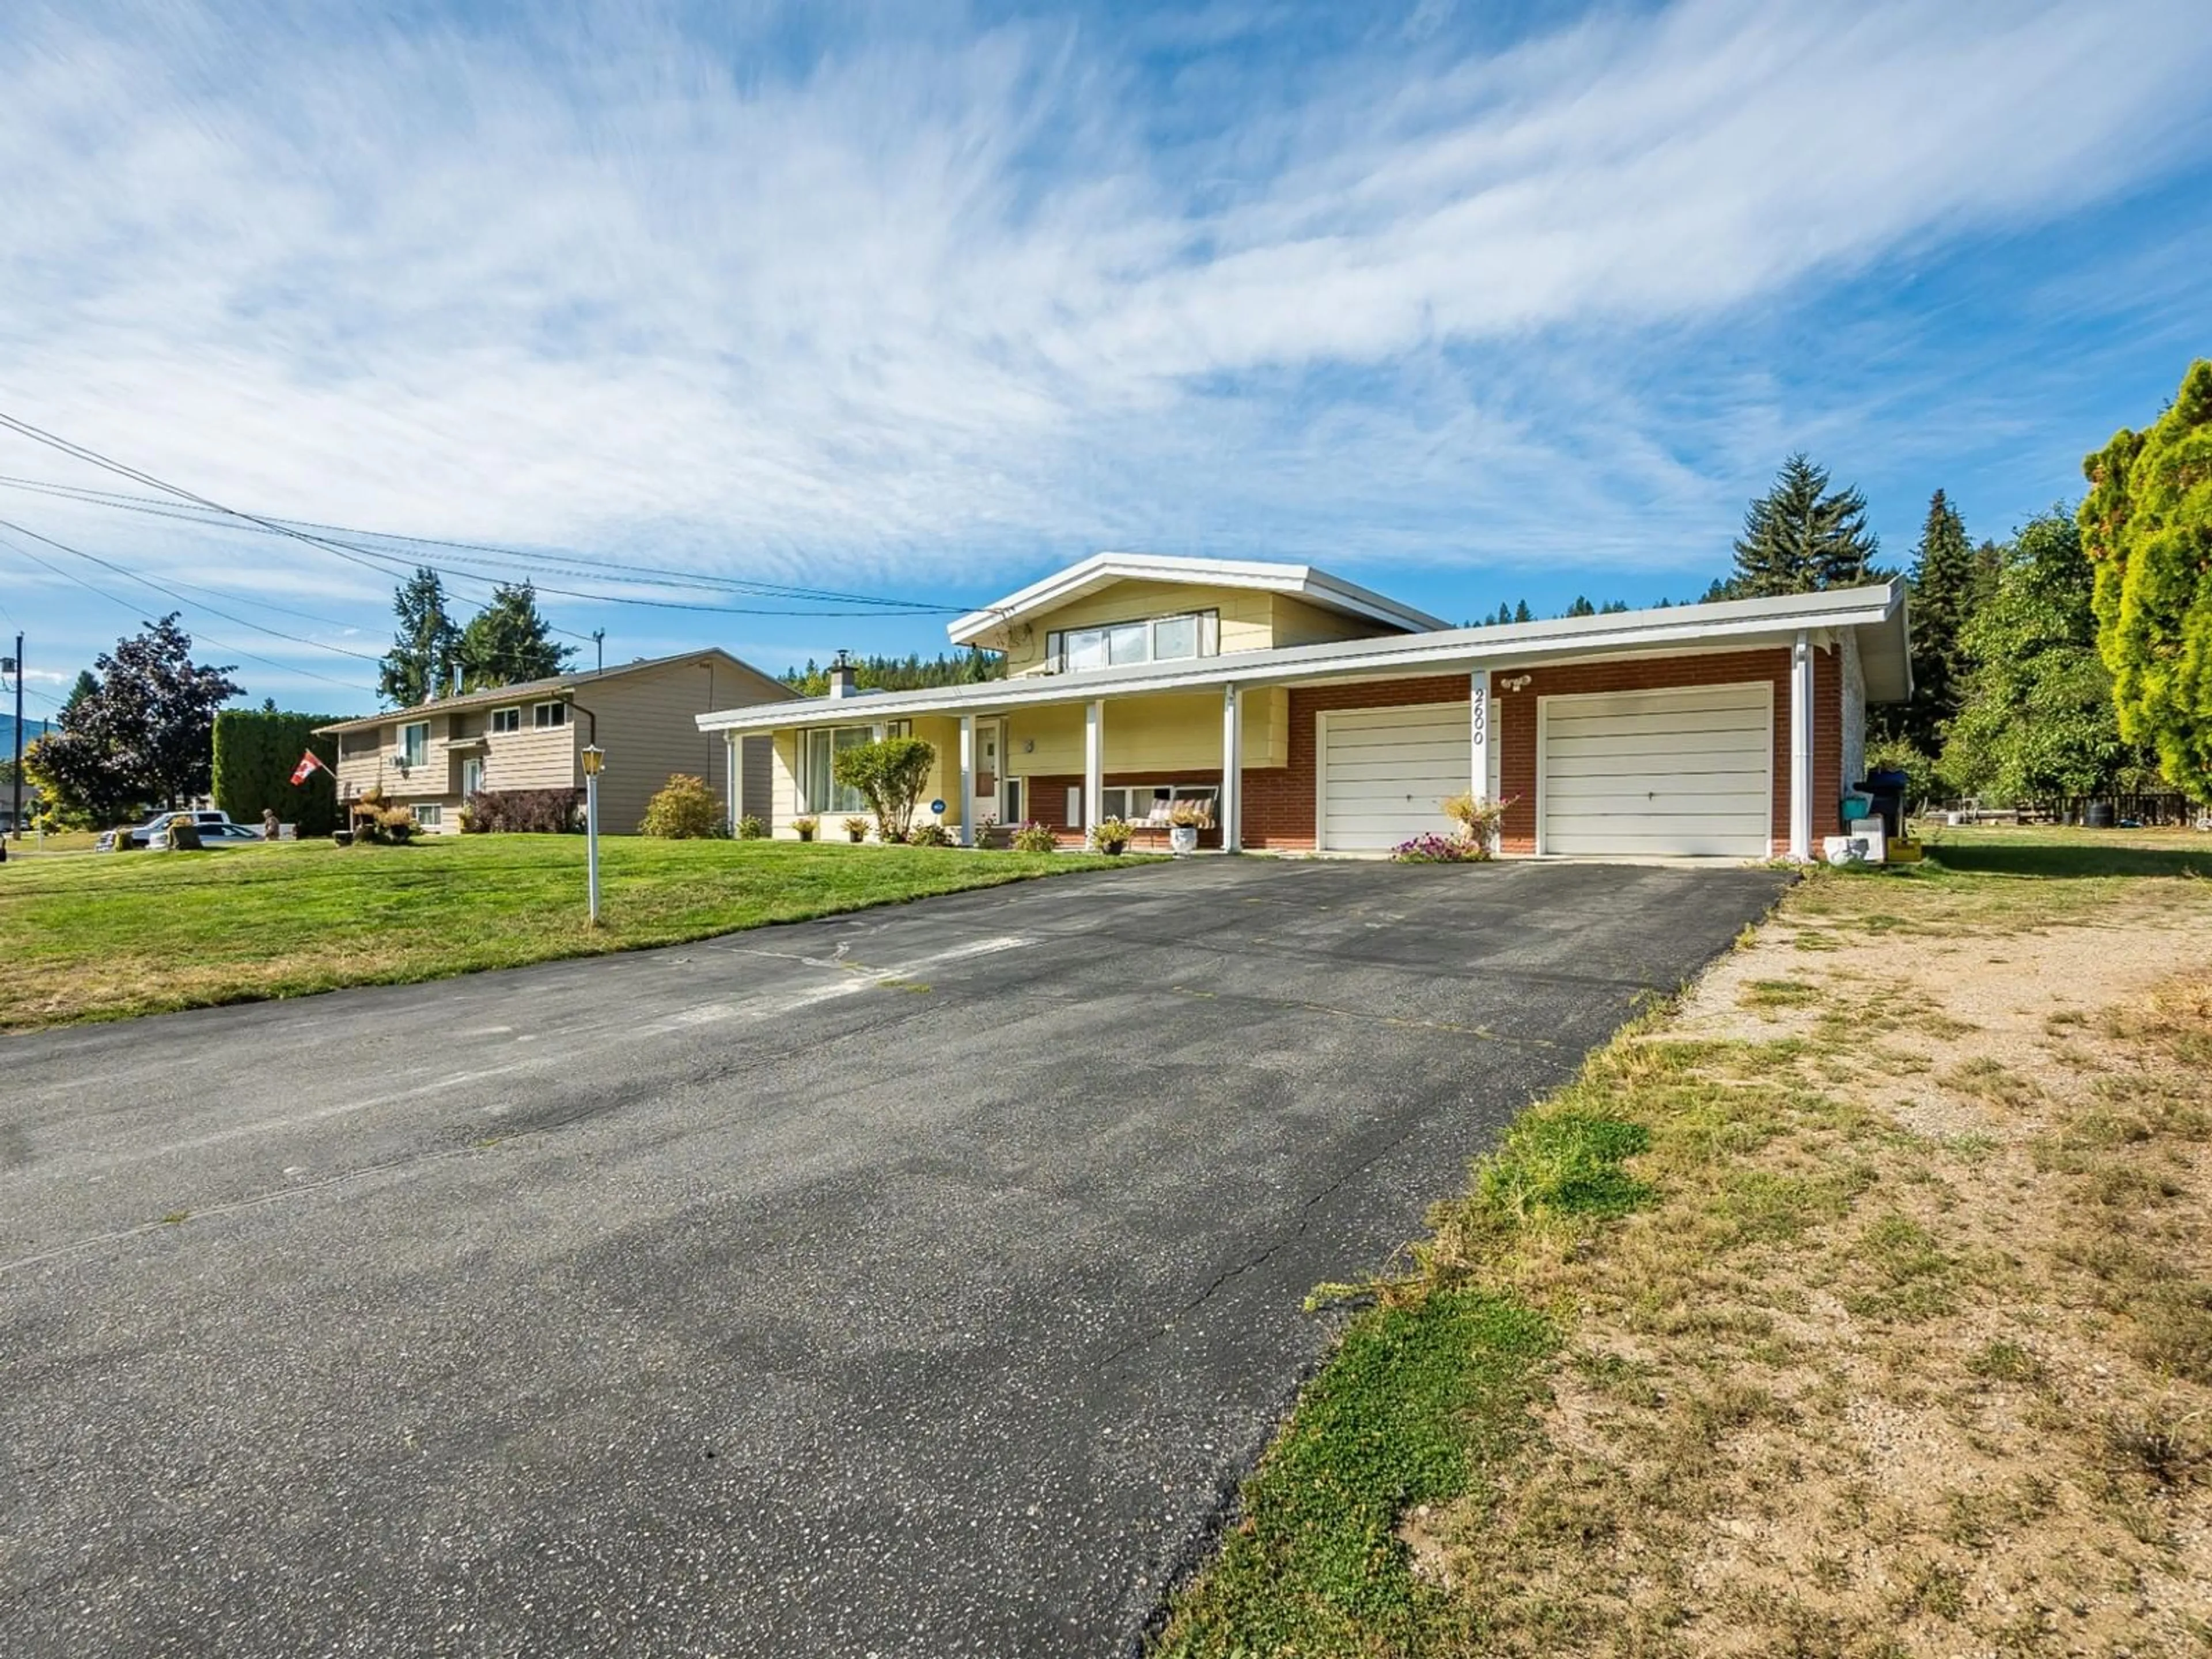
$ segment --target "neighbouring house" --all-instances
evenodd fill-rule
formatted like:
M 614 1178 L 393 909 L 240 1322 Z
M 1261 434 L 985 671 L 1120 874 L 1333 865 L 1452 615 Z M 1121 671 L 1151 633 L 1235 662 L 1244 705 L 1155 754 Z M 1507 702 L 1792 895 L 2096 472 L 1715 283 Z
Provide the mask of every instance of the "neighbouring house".
M 1304 564 L 1105 553 L 1091 557 L 950 624 L 951 641 L 1006 653 L 1005 680 L 920 691 L 864 694 L 835 674 L 830 696 L 769 707 L 727 707 L 700 716 L 699 727 L 735 746 L 768 735 L 774 749 L 765 795 L 748 780 L 744 800 L 787 836 L 793 817 L 858 810 L 831 774 L 838 750 L 893 732 L 927 738 L 939 752 L 931 790 L 963 841 L 990 822 L 1040 821 L 1072 841 L 1107 816 L 1158 822 L 1176 799 L 1206 802 L 1215 824 L 1200 842 L 1228 848 L 1373 852 L 1449 826 L 1439 803 L 1462 791 L 1511 799 L 1501 832 L 1504 851 L 1538 854 L 1809 857 L 1838 824 L 1842 795 L 1863 767 L 1867 703 L 1908 697 L 1907 619 L 1899 584 L 1518 624 L 1461 628 Z
M 610 833 L 634 832 L 651 796 L 677 773 L 703 776 L 719 796 L 729 797 L 731 757 L 753 768 L 759 793 L 768 789 L 770 747 L 765 738 L 746 749 L 702 733 L 698 722 L 702 714 L 791 699 L 793 690 L 717 647 L 446 697 L 411 708 L 318 728 L 338 743 L 336 784 L 341 799 L 353 799 L 378 787 L 390 803 L 410 809 L 424 830 L 458 831 L 459 808 L 472 793 L 583 789 L 581 750 L 595 742 L 606 756 L 599 783 L 601 827 Z

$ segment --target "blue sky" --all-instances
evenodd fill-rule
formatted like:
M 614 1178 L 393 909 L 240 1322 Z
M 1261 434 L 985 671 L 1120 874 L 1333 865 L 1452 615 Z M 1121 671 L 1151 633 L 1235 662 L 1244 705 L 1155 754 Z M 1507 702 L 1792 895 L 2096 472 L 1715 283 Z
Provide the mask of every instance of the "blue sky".
M 1722 568 L 1745 502 L 1796 447 L 1866 490 L 1887 556 L 1901 564 L 1937 486 L 1988 536 L 2076 491 L 2082 453 L 2156 412 L 2212 338 L 2212 9 L 2197 0 L 2143 0 L 2123 29 L 2080 4 L 1686 0 L 1669 4 L 793 5 L 121 4 L 17 0 L 0 20 L 0 409 L 231 506 L 284 518 L 968 608 L 1099 548 L 1309 559 L 1456 618 L 1514 599 L 1692 597 Z M 131 576 L 171 586 L 207 653 L 288 707 L 364 708 L 391 626 L 384 575 L 304 544 L 0 483 L 0 623 L 29 631 L 33 712 L 137 617 L 176 606 Z M 938 649 L 939 619 L 706 613 L 611 603 L 615 597 L 762 606 L 760 599 L 547 566 L 548 614 L 575 635 L 605 628 L 610 660 L 714 641 L 772 668 L 836 649 Z M 0 476 L 74 488 L 136 487 L 0 432 Z

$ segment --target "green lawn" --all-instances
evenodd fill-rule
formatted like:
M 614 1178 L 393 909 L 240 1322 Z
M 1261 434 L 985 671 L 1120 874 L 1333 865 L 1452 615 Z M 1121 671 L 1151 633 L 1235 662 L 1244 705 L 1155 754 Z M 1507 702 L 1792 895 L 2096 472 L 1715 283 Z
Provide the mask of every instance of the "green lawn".
M 198 854 L 133 854 L 12 860 L 0 868 L 0 945 L 10 970 L 0 979 L 0 1030 L 319 992 L 343 986 L 416 981 L 495 967 L 688 941 L 741 929 L 1043 876 L 1143 861 L 1073 854 L 761 842 L 664 842 L 624 837 L 602 842 L 603 924 L 596 932 L 585 925 L 585 844 L 580 836 L 434 837 L 405 848 L 292 844 Z

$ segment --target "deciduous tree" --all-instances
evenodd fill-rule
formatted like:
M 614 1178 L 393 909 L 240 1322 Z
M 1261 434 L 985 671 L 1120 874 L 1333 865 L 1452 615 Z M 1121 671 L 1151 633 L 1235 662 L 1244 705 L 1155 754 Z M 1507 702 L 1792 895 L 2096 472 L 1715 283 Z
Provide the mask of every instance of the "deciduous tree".
M 173 613 L 118 641 L 113 652 L 97 659 L 94 690 L 72 700 L 54 732 L 27 755 L 29 772 L 63 810 L 96 823 L 118 823 L 147 803 L 173 805 L 208 791 L 212 759 L 211 733 L 217 709 L 241 690 L 229 677 L 230 668 L 197 665 L 191 659 L 191 640 Z
M 2124 738 L 2112 696 L 2112 677 L 2097 653 L 2093 571 L 2073 517 L 2059 507 L 2024 525 L 2007 548 L 1994 593 L 1965 624 L 1960 647 L 1972 662 L 1940 761 L 1940 773 L 1953 792 L 2007 799 L 2086 795 L 2138 787 L 2154 775 L 2154 757 Z

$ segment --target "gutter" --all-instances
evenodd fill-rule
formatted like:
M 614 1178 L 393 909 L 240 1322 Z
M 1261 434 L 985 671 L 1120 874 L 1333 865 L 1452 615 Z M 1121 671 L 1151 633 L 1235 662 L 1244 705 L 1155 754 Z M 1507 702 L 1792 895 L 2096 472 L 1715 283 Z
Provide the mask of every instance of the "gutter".
M 1646 611 L 1606 617 L 1601 627 L 1580 618 L 1238 653 L 1170 665 L 1151 665 L 1121 673 L 1038 675 L 951 688 L 740 708 L 697 716 L 701 730 L 751 731 L 867 720 L 866 709 L 898 715 L 1084 702 L 1097 696 L 1384 674 L 1423 667 L 1437 672 L 1479 666 L 1502 672 L 1576 656 L 1754 642 L 1789 646 L 1801 631 L 1878 626 L 1900 612 L 1902 587 L 1894 584 L 1775 599 L 1756 599 Z

